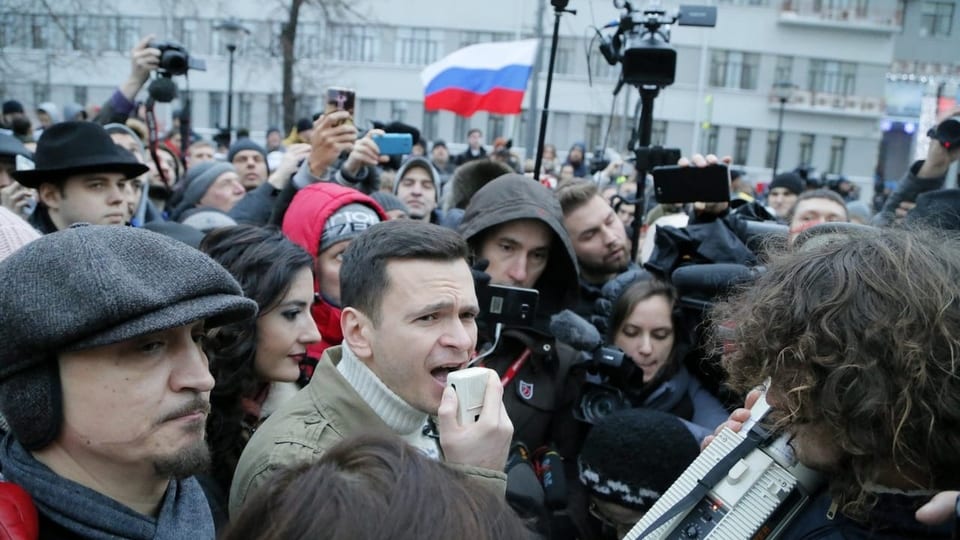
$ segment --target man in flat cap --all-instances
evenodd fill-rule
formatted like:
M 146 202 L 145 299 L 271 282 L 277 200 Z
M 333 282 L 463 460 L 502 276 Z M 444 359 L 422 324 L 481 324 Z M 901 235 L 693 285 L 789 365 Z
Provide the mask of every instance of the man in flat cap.
M 0 304 L 8 315 L 0 329 L 0 409 L 10 428 L 0 441 L 0 469 L 5 480 L 26 490 L 39 513 L 39 538 L 214 539 L 215 533 L 212 512 L 195 474 L 205 469 L 210 459 L 204 436 L 210 393 L 214 383 L 201 343 L 206 330 L 256 315 L 256 303 L 243 297 L 241 288 L 225 269 L 207 256 L 185 244 L 149 231 L 128 227 L 80 225 L 36 239 L 0 263 L 0 282 L 19 285 L 0 289 Z M 6 514 L 1 514 L 0 529 L 6 530 Z
M 46 129 L 38 141 L 34 159 L 36 169 L 14 171 L 13 176 L 20 184 L 37 190 L 39 202 L 37 209 L 31 217 L 31 224 L 44 234 L 64 229 L 75 223 L 108 224 L 124 225 L 127 217 L 128 181 L 148 171 L 148 167 L 137 160 L 130 152 L 115 144 L 104 128 L 91 122 L 72 121 L 58 123 Z

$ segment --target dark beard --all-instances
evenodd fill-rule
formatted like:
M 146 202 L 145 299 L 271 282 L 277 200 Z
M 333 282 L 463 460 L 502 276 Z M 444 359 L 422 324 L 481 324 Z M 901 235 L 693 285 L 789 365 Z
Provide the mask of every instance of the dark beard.
M 603 264 L 595 265 L 581 260 L 577 260 L 583 274 L 584 273 L 593 276 L 601 276 L 613 274 L 620 274 L 627 270 L 629 266 L 629 258 L 622 264 Z
M 171 477 L 179 480 L 205 472 L 209 469 L 211 462 L 210 452 L 205 440 L 199 438 L 196 442 L 172 455 L 155 459 L 153 463 L 155 471 L 159 477 Z

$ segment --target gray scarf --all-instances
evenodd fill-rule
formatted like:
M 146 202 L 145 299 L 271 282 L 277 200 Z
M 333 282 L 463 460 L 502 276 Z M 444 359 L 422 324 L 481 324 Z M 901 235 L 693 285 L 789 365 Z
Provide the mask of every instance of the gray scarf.
M 83 538 L 96 539 L 114 539 L 119 537 L 137 540 L 179 540 L 184 538 L 213 539 L 215 535 L 213 519 L 204 493 L 195 478 L 170 482 L 163 499 L 158 518 L 144 515 L 104 495 L 59 476 L 46 466 L 36 460 L 10 435 L 6 435 L 0 445 L 0 463 L 4 479 L 19 485 L 30 494 L 41 515 L 41 521 L 47 519 Z

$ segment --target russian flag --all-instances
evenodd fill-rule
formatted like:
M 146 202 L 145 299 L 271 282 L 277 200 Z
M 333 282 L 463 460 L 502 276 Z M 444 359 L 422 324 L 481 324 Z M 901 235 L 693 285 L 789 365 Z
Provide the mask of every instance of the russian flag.
M 530 39 L 521 41 L 486 43 L 472 45 L 458 50 L 425 68 L 420 74 L 424 86 L 426 110 L 448 110 L 462 116 L 468 117 L 481 110 L 497 114 L 520 114 L 524 94 L 536 57 L 539 40 Z

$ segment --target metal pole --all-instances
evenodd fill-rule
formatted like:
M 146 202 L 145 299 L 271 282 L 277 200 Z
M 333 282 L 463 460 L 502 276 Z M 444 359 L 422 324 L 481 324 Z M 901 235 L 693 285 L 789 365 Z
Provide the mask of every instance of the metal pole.
M 233 86 L 234 68 L 234 53 L 236 49 L 236 45 L 228 45 L 229 58 L 228 89 L 227 118 L 228 146 L 233 142 L 232 138 L 233 133 L 232 124 Z
M 540 177 L 540 171 L 542 166 L 543 150 L 547 128 L 547 122 L 549 111 L 549 103 L 552 87 L 553 77 L 553 73 L 558 45 L 558 37 L 560 22 L 560 18 L 563 12 L 562 8 L 555 10 L 555 20 L 549 61 L 549 65 L 545 91 L 544 104 L 541 114 L 541 119 L 539 135 L 536 152 L 536 156 L 534 172 L 534 178 L 539 181 Z
M 777 143 L 776 144 L 772 177 L 776 177 L 779 164 L 780 152 L 783 133 L 783 120 L 785 104 L 788 99 L 780 98 L 780 105 L 778 119 Z
M 526 131 L 523 135 L 526 149 L 526 156 L 535 156 L 536 152 L 535 145 L 537 141 L 536 137 L 537 105 L 539 100 L 540 73 L 543 65 L 541 50 L 538 48 L 537 56 L 532 76 L 530 98 L 528 102 L 527 121 Z M 537 39 L 542 41 L 543 35 L 543 21 L 545 16 L 547 0 L 541 0 L 538 4 L 537 14 L 536 33 Z

